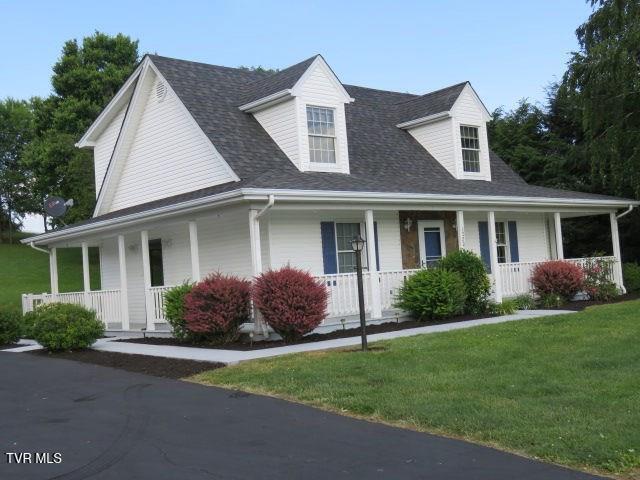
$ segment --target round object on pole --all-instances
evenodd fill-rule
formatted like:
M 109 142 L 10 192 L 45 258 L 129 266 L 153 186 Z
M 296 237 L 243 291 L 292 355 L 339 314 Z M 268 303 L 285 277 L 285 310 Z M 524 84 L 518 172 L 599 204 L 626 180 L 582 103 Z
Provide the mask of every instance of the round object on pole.
M 47 215 L 54 218 L 63 216 L 66 213 L 67 209 L 66 201 L 63 198 L 55 196 L 50 196 L 45 199 L 44 206 L 44 210 Z
M 361 237 L 360 233 L 353 238 L 351 242 L 352 248 L 355 252 L 360 252 L 364 249 L 365 240 Z

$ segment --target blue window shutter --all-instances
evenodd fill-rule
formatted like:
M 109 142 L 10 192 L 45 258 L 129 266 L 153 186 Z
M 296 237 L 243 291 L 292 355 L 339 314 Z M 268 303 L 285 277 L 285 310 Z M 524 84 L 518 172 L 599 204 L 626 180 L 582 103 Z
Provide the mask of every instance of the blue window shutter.
M 321 233 L 323 256 L 324 274 L 333 274 L 337 273 L 337 254 L 335 234 L 335 226 L 334 222 L 321 222 Z
M 481 257 L 484 263 L 488 273 L 491 273 L 490 246 L 488 228 L 488 222 L 482 221 L 478 222 L 479 236 L 480 249 L 481 253 Z
M 509 241 L 510 245 L 510 250 L 511 262 L 519 262 L 519 252 L 518 243 L 517 226 L 515 221 L 509 221 L 508 224 Z
M 376 271 L 380 271 L 379 249 L 378 233 L 377 222 L 374 222 L 374 239 L 375 249 L 376 267 Z

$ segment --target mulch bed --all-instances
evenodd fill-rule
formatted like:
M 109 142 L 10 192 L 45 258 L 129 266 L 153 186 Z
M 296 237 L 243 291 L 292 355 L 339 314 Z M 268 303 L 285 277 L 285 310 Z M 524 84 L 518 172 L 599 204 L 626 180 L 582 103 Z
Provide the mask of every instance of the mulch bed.
M 617 297 L 613 300 L 608 302 L 588 300 L 573 301 L 558 307 L 547 308 L 550 310 L 564 310 L 581 311 L 588 307 L 592 306 L 610 304 L 623 302 L 627 301 L 640 299 L 640 292 L 636 292 L 632 293 L 628 293 Z
M 5 350 L 10 349 L 27 346 L 27 344 L 16 343 L 13 343 L 9 344 L 0 344 L 0 350 Z
M 51 358 L 59 358 L 126 370 L 132 372 L 167 378 L 179 379 L 191 376 L 204 371 L 220 368 L 226 366 L 221 363 L 159 357 L 144 355 L 100 351 L 89 349 L 75 351 L 57 352 L 48 352 L 44 350 L 37 350 L 28 353 L 35 355 Z
M 286 343 L 282 340 L 265 340 L 248 343 L 245 338 L 226 344 L 207 344 L 186 342 L 169 337 L 156 337 L 134 338 L 114 340 L 118 342 L 146 344 L 151 345 L 174 346 L 243 351 L 256 350 L 328 340 L 361 336 L 360 327 L 341 329 L 326 333 L 315 333 L 307 335 L 297 342 Z M 441 321 L 433 322 L 426 322 L 413 320 L 401 322 L 389 322 L 380 324 L 366 325 L 367 335 L 403 330 L 413 328 L 444 324 L 491 317 L 491 315 L 464 315 Z

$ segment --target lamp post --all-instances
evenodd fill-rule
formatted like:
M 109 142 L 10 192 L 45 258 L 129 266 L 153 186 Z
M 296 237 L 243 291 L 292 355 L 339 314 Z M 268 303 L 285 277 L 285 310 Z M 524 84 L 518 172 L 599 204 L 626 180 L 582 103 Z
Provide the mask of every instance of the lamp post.
M 361 330 L 361 342 L 363 351 L 367 351 L 367 338 L 366 331 L 365 308 L 364 294 L 362 270 L 361 254 L 365 244 L 365 240 L 358 233 L 353 239 L 351 243 L 353 251 L 356 253 L 356 268 L 358 292 L 359 310 Z

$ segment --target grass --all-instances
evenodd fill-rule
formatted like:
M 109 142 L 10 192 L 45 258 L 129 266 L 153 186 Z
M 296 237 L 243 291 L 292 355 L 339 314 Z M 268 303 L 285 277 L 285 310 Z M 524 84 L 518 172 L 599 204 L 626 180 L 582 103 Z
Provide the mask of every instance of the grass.
M 640 472 L 640 300 L 591 308 L 576 314 L 494 325 L 443 333 L 411 337 L 376 343 L 378 349 L 365 354 L 353 349 L 299 354 L 254 361 L 197 375 L 193 379 L 198 382 L 278 396 L 334 411 L 420 430 L 466 439 L 573 467 L 596 471 L 629 475 Z
M 21 308 L 21 293 L 41 293 L 50 291 L 49 268 L 49 260 L 47 254 L 18 243 L 0 243 L 0 308 Z M 83 290 L 81 248 L 60 248 L 57 253 L 58 263 L 59 286 L 60 292 L 71 291 L 79 291 Z M 100 289 L 98 250 L 91 248 L 90 253 L 91 284 L 93 289 Z M 20 238 L 24 238 L 25 234 L 18 234 Z

